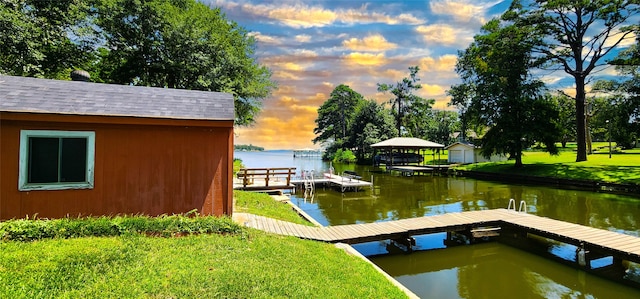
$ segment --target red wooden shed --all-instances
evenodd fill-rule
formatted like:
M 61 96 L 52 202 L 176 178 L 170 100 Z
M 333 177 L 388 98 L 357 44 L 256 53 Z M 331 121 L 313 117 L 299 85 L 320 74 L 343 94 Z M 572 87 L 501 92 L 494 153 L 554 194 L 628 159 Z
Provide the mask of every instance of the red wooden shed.
M 162 215 L 187 212 L 195 209 L 203 215 L 232 215 L 232 187 L 234 107 L 232 95 L 224 93 L 79 82 L 7 76 L 0 76 L 0 219 L 32 217 L 50 218 L 126 214 Z

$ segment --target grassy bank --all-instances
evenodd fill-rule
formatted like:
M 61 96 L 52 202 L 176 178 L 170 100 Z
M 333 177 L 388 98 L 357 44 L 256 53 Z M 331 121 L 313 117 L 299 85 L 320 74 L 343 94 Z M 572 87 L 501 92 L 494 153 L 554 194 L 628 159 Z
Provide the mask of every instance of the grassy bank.
M 531 151 L 524 152 L 523 161 L 524 166 L 521 168 L 514 168 L 514 161 L 507 161 L 501 162 L 472 164 L 459 167 L 458 169 L 509 174 L 517 174 L 546 177 L 575 179 L 578 180 L 587 180 L 611 183 L 626 184 L 640 184 L 640 150 L 629 150 L 622 153 L 615 153 L 609 158 L 608 151 L 602 151 L 588 156 L 588 161 L 580 162 L 575 162 L 575 152 L 568 150 L 560 152 L 558 156 L 552 156 L 547 153 Z
M 179 227 L 194 227 L 177 222 L 220 223 L 221 229 L 230 225 L 229 219 L 213 220 L 209 217 L 171 217 L 156 218 L 142 217 L 133 222 L 127 217 L 118 218 L 120 222 L 138 223 L 138 225 L 115 225 L 118 229 L 106 231 L 122 232 L 109 237 L 95 237 L 102 228 L 113 228 L 116 223 L 109 218 L 61 220 L 57 223 L 38 220 L 13 220 L 0 223 L 0 231 L 29 231 L 36 235 L 38 231 L 83 231 L 86 236 L 61 234 L 42 238 L 32 237 L 30 242 L 0 240 L 0 298 L 400 298 L 406 298 L 405 294 L 374 270 L 371 265 L 329 244 L 267 234 L 260 231 L 243 228 L 222 233 L 200 233 L 194 228 L 178 230 Z M 278 218 L 299 217 L 286 205 L 279 203 L 271 208 L 263 208 L 275 202 L 266 195 L 248 196 L 240 192 L 237 200 L 249 211 L 261 210 L 261 214 Z M 145 228 L 155 228 L 162 233 L 149 233 Z
M 404 298 L 404 294 L 388 282 L 368 264 L 328 244 L 301 240 L 291 237 L 279 237 L 252 230 L 243 234 L 229 235 L 198 235 L 176 238 L 147 237 L 140 235 L 121 237 L 93 237 L 70 239 L 57 239 L 26 243 L 18 242 L 0 242 L 0 297 L 5 298 L 255 298 Z
M 259 193 L 244 191 L 239 191 L 235 190 L 234 195 L 235 205 L 234 212 L 249 213 L 257 215 L 264 216 L 280 220 L 306 225 L 312 226 L 314 225 L 302 218 L 296 213 L 295 213 L 290 205 L 271 199 L 268 195 Z

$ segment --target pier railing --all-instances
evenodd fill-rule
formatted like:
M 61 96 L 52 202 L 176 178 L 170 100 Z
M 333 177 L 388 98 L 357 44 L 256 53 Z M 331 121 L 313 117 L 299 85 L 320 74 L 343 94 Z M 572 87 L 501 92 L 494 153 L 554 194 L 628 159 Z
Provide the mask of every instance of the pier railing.
M 264 186 L 269 187 L 270 180 L 274 179 L 278 180 L 281 178 L 286 178 L 286 186 L 290 186 L 291 178 L 295 173 L 296 168 L 243 168 L 238 171 L 237 175 L 238 179 L 242 179 L 243 188 L 248 186 L 246 185 L 254 184 L 254 179 L 264 179 Z

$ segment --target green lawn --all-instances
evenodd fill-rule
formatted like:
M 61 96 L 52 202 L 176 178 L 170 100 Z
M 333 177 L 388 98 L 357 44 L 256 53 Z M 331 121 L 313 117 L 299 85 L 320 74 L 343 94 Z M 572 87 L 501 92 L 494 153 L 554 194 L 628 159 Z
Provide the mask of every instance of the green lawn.
M 523 153 L 523 161 L 524 167 L 518 169 L 513 166 L 515 162 L 511 161 L 492 163 L 481 163 L 462 166 L 461 169 L 492 172 L 522 174 L 528 175 L 549 177 L 599 181 L 613 183 L 627 183 L 640 184 L 640 149 L 626 150 L 621 153 L 615 151 L 609 159 L 608 147 L 603 150 L 600 150 L 593 154 L 588 156 L 588 161 L 580 162 L 575 162 L 576 153 L 570 148 L 561 151 L 559 155 L 553 156 L 543 152 L 529 151 Z M 594 148 L 601 144 L 596 142 Z
M 329 244 L 271 235 L 249 229 L 245 234 L 233 235 L 205 234 L 174 238 L 150 237 L 135 235 L 116 237 L 91 237 L 68 239 L 52 239 L 26 243 L 20 242 L 0 242 L 0 298 L 407 298 L 404 294 L 378 273 L 367 263 Z
M 280 220 L 306 225 L 313 226 L 313 224 L 303 218 L 295 212 L 291 206 L 285 203 L 273 200 L 269 195 L 253 192 L 234 190 L 234 212 L 249 213 L 257 215 L 264 216 Z
M 196 217 L 190 218 L 169 216 L 156 218 L 133 217 L 49 220 L 13 220 L 0 223 L 0 298 L 406 298 L 405 294 L 374 269 L 370 264 L 346 253 L 330 244 L 268 234 L 261 231 L 231 226 L 228 218 Z M 276 202 L 267 195 L 236 192 L 236 201 L 250 212 L 288 221 L 299 217 L 288 205 Z M 203 233 L 178 237 L 155 237 L 179 235 L 194 231 L 221 231 L 225 234 L 209 234 Z M 31 242 L 7 241 L 6 236 L 25 236 L 32 236 L 16 240 L 36 240 Z M 108 237 L 76 237 L 86 235 L 105 235 L 119 232 L 124 234 Z M 152 228 L 152 237 L 144 230 Z

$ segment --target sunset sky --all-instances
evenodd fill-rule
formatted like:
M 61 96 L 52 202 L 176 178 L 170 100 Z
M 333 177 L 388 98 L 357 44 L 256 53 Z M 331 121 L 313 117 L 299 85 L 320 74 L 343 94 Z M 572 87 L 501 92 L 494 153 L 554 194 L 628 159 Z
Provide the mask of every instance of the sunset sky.
M 346 84 L 366 98 L 380 102 L 390 99 L 390 95 L 377 92 L 377 83 L 394 83 L 409 75 L 408 66 L 420 66 L 419 78 L 423 88 L 417 94 L 423 97 L 436 99 L 435 109 L 450 109 L 446 92 L 452 85 L 460 82 L 454 70 L 458 51 L 466 48 L 487 21 L 498 16 L 508 8 L 510 1 L 469 0 L 405 1 L 324 1 L 200 0 L 214 7 L 220 7 L 227 17 L 249 31 L 257 40 L 256 57 L 259 62 L 272 70 L 272 78 L 279 86 L 263 103 L 263 109 L 254 127 L 236 129 L 235 144 L 251 144 L 271 149 L 319 148 L 310 141 L 315 137 L 313 131 L 318 109 L 337 85 Z M 545 74 L 545 80 L 558 89 L 570 89 L 573 85 L 566 74 Z

